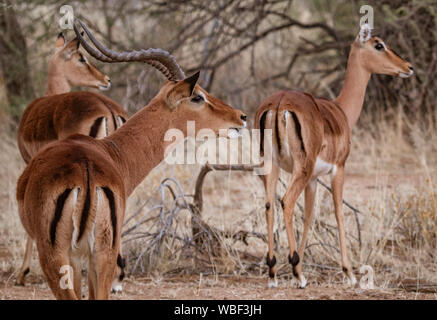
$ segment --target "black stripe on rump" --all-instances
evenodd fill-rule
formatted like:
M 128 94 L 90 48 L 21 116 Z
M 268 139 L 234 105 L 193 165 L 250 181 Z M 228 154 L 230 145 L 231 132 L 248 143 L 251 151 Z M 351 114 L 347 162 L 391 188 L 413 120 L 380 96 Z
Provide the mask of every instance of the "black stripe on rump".
M 59 222 L 61 218 L 64 205 L 67 198 L 72 190 L 73 189 L 67 188 L 58 198 L 56 202 L 55 214 L 50 226 L 50 236 L 52 247 L 55 243 L 56 237 L 56 231 L 57 225 Z
M 118 129 L 117 123 L 113 112 L 111 111 L 110 111 L 112 116 L 114 127 L 114 131 Z
M 113 247 L 115 246 L 115 242 L 117 233 L 117 219 L 116 212 L 114 195 L 111 189 L 107 187 L 102 187 L 103 190 L 109 202 L 111 218 L 111 220 L 113 231 Z
M 117 130 L 117 125 L 116 120 L 114 114 L 112 110 L 103 99 L 99 98 L 98 98 L 104 105 L 111 114 L 113 121 L 114 127 L 114 131 Z
M 279 116 L 278 112 L 279 108 L 279 102 L 276 110 L 275 125 L 275 131 L 276 139 L 278 148 L 278 152 L 280 155 L 281 147 L 279 132 L 279 125 L 278 120 Z
M 89 214 L 91 201 L 90 194 L 90 176 L 89 171 L 88 162 L 86 162 L 87 186 L 84 205 L 84 206 L 82 211 L 78 237 L 77 242 L 80 240 L 85 230 L 86 222 L 88 218 Z
M 301 129 L 301 125 L 295 112 L 291 112 L 292 117 L 295 124 L 296 130 L 297 135 L 301 142 L 301 148 L 304 153 L 306 153 L 303 139 Z
M 275 131 L 277 143 L 278 148 L 278 152 L 280 155 L 281 149 L 281 145 L 279 133 L 279 107 L 281 103 L 283 96 L 284 95 L 282 95 L 279 100 L 276 107 L 276 111 L 275 126 Z
M 105 117 L 100 117 L 96 119 L 92 126 L 90 130 L 89 135 L 90 136 L 94 138 L 96 138 L 98 131 L 102 122 L 104 118 Z
M 260 119 L 260 131 L 261 129 L 260 136 L 260 152 L 263 157 L 264 153 L 264 132 L 265 128 L 266 116 L 268 111 L 265 111 L 262 115 Z

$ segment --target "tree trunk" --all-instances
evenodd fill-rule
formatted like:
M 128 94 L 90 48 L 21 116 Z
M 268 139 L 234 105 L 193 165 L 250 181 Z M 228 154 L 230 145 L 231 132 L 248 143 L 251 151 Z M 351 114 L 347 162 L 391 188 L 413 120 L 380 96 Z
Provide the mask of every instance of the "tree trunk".
M 0 66 L 2 70 L 8 100 L 10 108 L 10 113 L 17 122 L 23 110 L 29 101 L 34 98 L 34 93 L 31 81 L 29 67 L 27 59 L 27 51 L 25 39 L 23 35 L 11 2 L 8 0 L 0 4 Z

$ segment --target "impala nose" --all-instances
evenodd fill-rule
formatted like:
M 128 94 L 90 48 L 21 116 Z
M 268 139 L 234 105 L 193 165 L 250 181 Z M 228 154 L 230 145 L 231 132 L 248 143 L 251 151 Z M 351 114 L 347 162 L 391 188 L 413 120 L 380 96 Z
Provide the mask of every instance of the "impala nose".
M 246 121 L 247 120 L 247 116 L 245 115 L 241 115 L 241 117 L 240 117 L 242 121 Z

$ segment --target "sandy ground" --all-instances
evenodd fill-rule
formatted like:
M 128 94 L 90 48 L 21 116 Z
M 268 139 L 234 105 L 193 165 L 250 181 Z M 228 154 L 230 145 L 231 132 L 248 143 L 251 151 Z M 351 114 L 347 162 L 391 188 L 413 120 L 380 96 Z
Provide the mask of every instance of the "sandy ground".
M 437 290 L 433 285 L 431 290 L 422 290 L 418 293 L 413 285 L 408 288 L 377 288 L 373 290 L 365 290 L 358 288 L 352 288 L 345 286 L 338 277 L 334 280 L 330 279 L 319 279 L 311 281 L 305 290 L 298 289 L 285 277 L 280 278 L 278 288 L 268 289 L 266 285 L 267 279 L 266 275 L 258 277 L 230 276 L 226 275 L 220 276 L 178 275 L 179 276 L 133 277 L 125 278 L 123 294 L 111 294 L 111 299 L 122 300 L 176 299 L 189 299 L 232 300 L 247 299 L 252 300 L 273 299 L 284 300 L 314 299 L 333 300 L 343 299 L 360 300 L 373 299 L 377 300 L 418 299 L 437 299 Z M 8 299 L 19 300 L 38 300 L 55 299 L 42 276 L 31 272 L 27 278 L 26 287 L 14 286 L 15 276 L 14 272 L 7 272 L 3 271 L 0 275 L 0 300 Z M 345 193 L 354 192 L 358 189 L 368 193 L 372 192 L 372 183 L 364 183 L 362 178 L 356 176 L 350 178 L 349 187 Z M 0 241 L 0 260 L 11 258 L 8 248 Z M 84 298 L 88 297 L 84 288 Z
M 328 287 L 321 284 L 311 284 L 305 289 L 296 289 L 287 279 L 280 279 L 278 288 L 266 289 L 266 279 L 254 277 L 220 277 L 178 276 L 165 278 L 129 278 L 125 280 L 123 293 L 110 295 L 113 300 L 154 300 L 158 299 L 173 300 L 196 300 L 200 299 L 213 300 L 262 300 L 266 299 L 285 300 L 317 299 L 330 300 L 364 300 L 433 299 L 437 299 L 437 293 L 414 292 L 401 289 L 383 289 L 365 290 L 357 288 L 348 288 L 340 283 L 331 283 Z M 0 278 L 0 299 L 41 300 L 54 299 L 43 277 L 30 276 L 25 287 L 15 286 L 13 275 L 3 273 Z

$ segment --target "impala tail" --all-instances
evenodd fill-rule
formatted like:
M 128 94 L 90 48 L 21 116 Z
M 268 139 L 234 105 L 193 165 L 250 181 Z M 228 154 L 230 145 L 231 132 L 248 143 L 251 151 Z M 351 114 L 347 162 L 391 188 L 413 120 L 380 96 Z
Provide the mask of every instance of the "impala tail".
M 42 180 L 38 181 L 28 174 L 33 171 L 32 166 L 36 164 L 33 160 L 20 178 L 17 194 L 22 222 L 28 232 L 36 241 L 41 265 L 52 290 L 58 299 L 81 299 L 81 271 L 84 263 L 88 263 L 88 272 L 90 291 L 90 298 L 107 299 L 109 292 L 103 289 L 106 279 L 112 280 L 117 273 L 117 280 L 122 280 L 123 276 L 124 260 L 120 254 L 120 246 L 118 234 L 120 230 L 120 223 L 117 218 L 119 213 L 120 203 L 111 187 L 96 184 L 99 168 L 92 162 L 82 158 L 78 161 L 74 161 L 72 166 L 61 166 L 57 168 L 53 168 L 51 173 L 45 172 Z M 35 198 L 33 206 L 27 206 L 22 202 L 30 198 Z M 59 188 L 60 177 L 69 181 L 63 188 Z M 42 189 L 36 185 L 45 185 Z M 120 290 L 119 281 L 116 289 Z M 118 270 L 114 269 L 118 264 Z
M 320 129 L 314 128 L 314 121 L 308 121 L 308 116 L 316 118 L 313 120 L 321 120 L 320 115 L 317 113 L 319 108 L 314 100 L 310 95 L 300 92 L 282 91 L 266 99 L 258 110 L 255 117 L 255 127 L 261 131 L 260 148 L 261 155 L 263 155 L 267 148 L 271 147 L 273 152 L 273 159 L 277 162 L 284 162 L 280 160 L 286 158 L 289 160 L 296 157 L 302 158 L 306 158 L 308 153 L 313 153 L 312 146 L 308 145 L 308 137 L 311 133 L 320 131 Z M 265 130 L 272 130 L 272 141 L 270 146 L 264 145 L 269 142 L 264 140 Z M 306 110 L 302 110 L 302 105 L 304 105 Z

